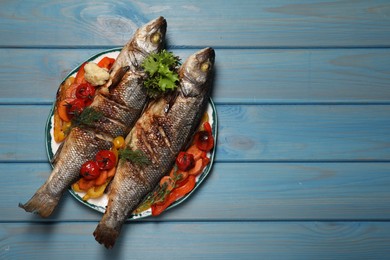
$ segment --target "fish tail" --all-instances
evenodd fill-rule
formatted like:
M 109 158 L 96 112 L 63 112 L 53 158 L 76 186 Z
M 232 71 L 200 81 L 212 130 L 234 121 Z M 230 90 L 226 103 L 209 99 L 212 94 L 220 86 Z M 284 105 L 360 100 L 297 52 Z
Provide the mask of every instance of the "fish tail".
M 49 194 L 46 190 L 46 185 L 43 185 L 33 196 L 26 204 L 19 203 L 19 207 L 24 209 L 27 212 L 31 212 L 39 215 L 44 218 L 50 216 L 53 211 L 57 205 L 59 201 L 60 197 L 56 197 L 52 195 Z
M 113 247 L 117 238 L 118 237 L 120 232 L 117 230 L 111 227 L 109 227 L 105 224 L 101 223 L 100 222 L 93 233 L 94 236 L 97 242 L 104 245 L 107 249 L 109 249 Z

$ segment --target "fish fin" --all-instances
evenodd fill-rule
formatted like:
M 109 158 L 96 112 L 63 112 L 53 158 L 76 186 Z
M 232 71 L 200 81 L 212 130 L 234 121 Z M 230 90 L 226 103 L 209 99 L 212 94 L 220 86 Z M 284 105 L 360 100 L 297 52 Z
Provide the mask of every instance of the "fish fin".
M 120 82 L 126 73 L 130 70 L 130 66 L 124 66 L 119 69 L 116 72 L 112 77 L 112 81 L 110 86 L 108 87 L 109 91 L 110 91 L 116 87 L 117 87 Z
M 119 231 L 104 224 L 101 223 L 100 222 L 93 233 L 95 240 L 101 244 L 102 244 L 108 249 L 112 248 L 114 245 L 116 240 L 119 235 L 120 232 Z
M 46 185 L 43 185 L 33 196 L 26 204 L 19 203 L 19 207 L 24 209 L 27 212 L 31 212 L 37 214 L 38 214 L 42 217 L 46 218 L 46 217 L 50 216 L 53 211 L 58 204 L 60 197 L 61 196 L 55 197 L 46 192 Z
M 174 92 L 170 95 L 167 96 L 167 104 L 165 108 L 164 107 L 164 112 L 167 113 L 168 113 L 171 108 L 174 104 L 179 94 L 179 93 L 180 92 L 176 91 Z

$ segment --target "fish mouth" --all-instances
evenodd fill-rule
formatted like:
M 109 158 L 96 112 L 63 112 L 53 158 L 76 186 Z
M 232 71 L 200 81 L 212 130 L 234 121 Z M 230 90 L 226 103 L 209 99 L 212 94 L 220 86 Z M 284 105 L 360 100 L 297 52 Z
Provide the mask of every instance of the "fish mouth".
M 156 18 L 150 22 L 149 23 L 151 31 L 154 29 L 155 30 L 159 30 L 160 32 L 161 33 L 165 35 L 167 27 L 167 22 L 165 18 L 161 16 Z
M 208 88 L 210 82 L 215 60 L 215 52 L 213 48 L 207 47 L 195 53 L 188 58 L 183 64 L 179 70 L 179 74 L 181 79 L 181 83 L 180 87 L 181 91 L 185 97 L 194 97 L 199 95 Z
M 208 60 L 211 64 L 214 64 L 215 56 L 215 52 L 213 48 L 209 47 L 208 47 L 199 51 L 196 55 L 197 59 L 199 62 L 203 62 Z

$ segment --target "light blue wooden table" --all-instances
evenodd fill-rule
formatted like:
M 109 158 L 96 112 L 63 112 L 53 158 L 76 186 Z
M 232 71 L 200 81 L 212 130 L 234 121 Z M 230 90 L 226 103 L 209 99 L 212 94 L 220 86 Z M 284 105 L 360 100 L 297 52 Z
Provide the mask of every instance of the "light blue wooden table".
M 10 0 L 0 2 L 0 208 L 0 259 L 185 259 L 190 257 L 200 259 L 390 259 L 390 1 L 316 1 L 312 0 L 238 1 L 22 1 Z M 91 234 L 102 215 L 79 203 L 67 192 L 54 215 L 45 220 L 17 208 L 18 202 L 25 202 L 46 179 L 50 170 L 45 148 L 45 125 L 58 85 L 70 70 L 92 55 L 105 49 L 122 46 L 137 28 L 157 16 L 164 16 L 168 23 L 168 48 L 183 59 L 200 48 L 210 46 L 216 49 L 216 76 L 213 95 L 219 118 L 219 135 L 214 166 L 206 181 L 186 202 L 159 217 L 127 222 L 115 248 L 109 251 L 97 244 Z

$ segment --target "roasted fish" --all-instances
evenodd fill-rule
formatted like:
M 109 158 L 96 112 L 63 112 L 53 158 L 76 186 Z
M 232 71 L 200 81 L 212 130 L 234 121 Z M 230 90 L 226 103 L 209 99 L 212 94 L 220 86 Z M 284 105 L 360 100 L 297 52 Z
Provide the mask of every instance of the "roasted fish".
M 206 48 L 190 56 L 179 69 L 180 86 L 176 92 L 150 103 L 126 138 L 126 146 L 133 151 L 142 151 L 150 163 L 146 165 L 140 165 L 130 161 L 123 161 L 119 163 L 116 174 L 112 182 L 108 197 L 108 203 L 106 211 L 94 232 L 95 240 L 109 248 L 113 246 L 120 232 L 123 223 L 131 213 L 149 192 L 154 188 L 161 178 L 169 172 L 173 165 L 177 154 L 185 148 L 200 122 L 208 103 L 211 87 L 212 70 L 214 63 L 215 54 L 213 48 Z
M 118 84 L 112 85 L 106 89 L 102 88 L 95 97 L 90 107 L 102 114 L 102 117 L 98 120 L 90 124 L 91 127 L 95 129 L 96 132 L 104 133 L 109 135 L 113 138 L 117 136 L 126 136 L 134 125 L 134 123 L 139 117 L 147 101 L 147 93 L 143 85 L 145 74 L 140 71 L 136 71 L 128 70 L 128 67 L 123 67 L 126 71 Z
M 54 157 L 53 163 L 54 167 L 52 173 L 46 181 L 26 204 L 19 204 L 19 206 L 27 211 L 36 213 L 43 217 L 48 217 L 56 207 L 64 191 L 79 178 L 80 167 L 85 162 L 92 159 L 99 150 L 110 149 L 113 138 L 119 135 L 127 135 L 144 108 L 147 100 L 146 93 L 142 85 L 141 63 L 146 56 L 153 52 L 160 51 L 163 47 L 167 24 L 163 17 L 159 17 L 138 29 L 131 40 L 127 43 L 118 56 L 110 73 L 110 80 L 102 87 L 91 105 L 95 110 L 99 111 L 104 115 L 94 125 L 86 127 L 73 127 Z

